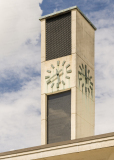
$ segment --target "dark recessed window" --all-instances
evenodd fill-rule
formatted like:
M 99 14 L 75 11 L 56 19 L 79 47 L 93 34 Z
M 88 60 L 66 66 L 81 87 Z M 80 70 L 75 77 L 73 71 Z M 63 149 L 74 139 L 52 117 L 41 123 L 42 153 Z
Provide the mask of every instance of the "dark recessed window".
M 64 14 L 63 14 L 46 20 L 46 60 L 56 59 L 57 58 L 69 55 L 71 55 L 71 12 L 69 12 Z
M 67 91 L 65 92 L 59 93 L 47 96 L 47 142 L 48 144 L 51 143 L 59 142 L 69 140 L 71 140 L 71 91 Z

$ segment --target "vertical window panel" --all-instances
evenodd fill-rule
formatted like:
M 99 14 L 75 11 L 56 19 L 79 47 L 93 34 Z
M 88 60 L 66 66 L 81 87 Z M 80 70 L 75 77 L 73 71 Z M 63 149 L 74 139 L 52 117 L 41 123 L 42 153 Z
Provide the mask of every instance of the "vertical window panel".
M 64 14 L 63 14 L 46 20 L 46 60 L 56 59 L 57 58 L 69 55 L 71 55 L 71 12 L 69 12 Z
M 71 139 L 71 91 L 67 91 L 65 92 L 59 93 L 47 96 L 47 142 L 48 144 L 51 143 L 59 142 L 69 140 Z

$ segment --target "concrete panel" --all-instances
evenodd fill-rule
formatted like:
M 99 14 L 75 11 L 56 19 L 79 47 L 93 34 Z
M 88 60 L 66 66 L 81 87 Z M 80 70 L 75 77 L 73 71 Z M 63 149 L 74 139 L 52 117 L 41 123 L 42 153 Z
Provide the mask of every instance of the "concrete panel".
M 71 53 L 74 54 L 75 53 L 76 55 L 76 9 L 75 9 L 71 11 L 71 42 L 72 48 L 70 49 L 72 49 Z
M 76 119 L 76 128 L 77 134 L 76 132 L 77 138 L 78 138 L 90 136 L 94 135 L 95 117 L 95 85 L 94 76 L 94 72 L 93 68 L 90 67 L 89 63 L 85 63 L 88 61 L 85 62 L 85 59 L 83 59 L 79 56 L 77 54 L 76 61 L 76 68 L 77 68 L 76 72 L 77 78 L 76 76 L 77 85 L 76 83 L 77 88 L 76 93 L 76 114 L 77 112 Z M 79 75 L 79 71 L 85 75 L 85 64 L 87 68 L 87 75 L 88 77 L 92 76 L 92 77 L 91 81 L 90 80 L 88 84 L 86 84 L 85 80 L 85 76 Z M 85 87 L 88 87 L 90 90 L 90 87 L 90 86 L 94 87 L 93 88 L 92 92 L 91 90 L 88 91 L 88 89 L 86 93 Z M 91 85 L 90 84 L 90 82 L 94 83 L 93 84 L 93 86 Z M 79 66 L 81 66 L 82 70 L 81 70 Z M 88 76 L 88 70 L 90 71 Z M 84 84 L 84 87 L 82 87 L 82 84 Z M 82 80 L 78 80 L 81 78 L 82 78 Z M 82 66 L 83 63 L 84 69 Z
M 85 96 L 87 95 L 82 94 L 82 93 L 78 88 L 77 90 L 77 99 L 76 97 L 77 101 L 76 107 L 77 105 L 76 110 L 78 115 L 90 124 L 94 126 L 95 122 L 95 109 L 94 102 L 90 99 Z
M 41 21 L 41 62 L 45 61 L 46 57 L 46 20 L 44 19 L 42 20 Z
M 47 144 L 47 120 L 41 120 L 41 145 L 43 145 Z
M 41 120 L 47 120 L 47 97 L 44 93 L 42 96 L 41 94 Z
M 55 59 L 48 61 L 43 62 L 41 66 L 41 94 L 52 94 L 56 92 L 56 93 L 63 90 L 63 91 L 67 89 L 71 89 L 70 88 L 75 86 L 76 84 L 76 55 L 72 54 L 74 55 L 71 55 Z M 58 78 L 57 80 L 56 72 L 56 68 L 59 71 L 61 70 L 60 74 L 59 72 L 60 77 L 59 89 L 58 87 L 57 89 Z M 47 84 L 48 79 L 50 79 L 53 76 L 55 76 L 51 79 L 51 83 Z M 45 79 L 45 76 L 49 76 L 50 78 L 47 79 Z M 64 66 L 62 66 L 63 61 L 65 61 L 65 62 Z M 52 83 L 54 83 L 54 84 L 53 88 L 51 88 Z M 67 73 L 67 71 L 68 71 L 71 70 L 71 73 Z M 66 82 L 65 83 L 65 85 L 63 85 L 62 81 Z M 57 64 L 58 60 L 59 62 L 59 67 Z M 54 69 L 53 69 L 51 65 L 55 66 L 54 67 Z M 66 76 L 70 78 L 68 80 L 66 77 Z M 51 71 L 50 72 L 49 74 L 47 70 Z M 67 69 L 66 66 L 69 65 L 69 66 Z
M 71 116 L 71 140 L 76 139 L 77 135 L 77 126 L 76 128 L 77 124 L 76 122 L 77 116 L 77 115 L 72 113 Z
M 93 28 L 91 26 L 79 12 L 77 10 L 76 17 L 76 47 L 77 45 L 76 50 L 77 48 L 76 53 L 78 54 L 82 57 L 84 56 L 94 67 L 94 32 L 95 32 Z
M 94 73 L 95 75 L 93 68 L 90 67 L 89 63 L 86 63 L 85 60 L 84 60 L 77 55 L 76 60 L 76 69 L 77 67 L 76 74 L 76 84 L 77 88 L 81 91 L 83 90 L 83 94 L 85 94 L 85 81 L 85 77 L 81 75 L 80 76 L 78 72 L 80 72 L 78 71 L 82 72 L 79 66 L 81 66 L 82 69 L 82 63 L 84 67 L 83 72 L 85 76 L 85 64 L 87 66 L 87 73 L 88 71 L 89 70 L 90 71 L 88 76 L 88 73 L 87 74 L 88 77 L 92 77 L 91 81 L 89 81 L 89 85 L 90 87 L 91 85 L 93 89 L 92 93 L 90 90 L 90 95 L 88 91 L 87 93 L 88 94 L 86 94 L 88 98 L 89 98 L 94 101 L 95 101 L 95 77 Z M 90 83 L 91 82 L 93 83 L 93 87 Z M 82 89 L 82 84 L 84 84 L 84 86 Z M 82 78 L 82 80 L 79 80 L 79 78 Z M 87 85 L 86 85 L 87 88 L 89 86 Z
M 89 136 L 93 136 L 94 134 L 94 126 L 93 126 L 90 124 L 84 119 L 78 115 L 77 114 L 77 119 L 76 117 L 77 123 L 77 128 L 76 126 L 77 134 L 77 138 L 88 137 Z
M 76 97 L 76 89 L 77 91 L 76 87 L 72 87 L 74 88 L 71 88 L 71 139 L 76 139 L 76 100 L 77 102 Z

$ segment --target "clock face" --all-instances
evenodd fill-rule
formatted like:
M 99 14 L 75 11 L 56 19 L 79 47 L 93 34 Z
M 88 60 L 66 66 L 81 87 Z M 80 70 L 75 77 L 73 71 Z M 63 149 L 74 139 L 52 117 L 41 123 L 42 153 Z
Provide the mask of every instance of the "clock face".
M 88 93 L 88 97 L 90 94 L 93 98 L 93 85 L 92 78 L 89 68 L 88 70 L 86 64 L 85 67 L 82 63 L 82 65 L 79 65 L 78 77 L 79 81 L 79 87 L 81 88 L 82 92 L 85 92 L 86 96 Z
M 68 84 L 67 86 L 65 85 L 69 83 L 70 85 L 70 75 L 72 72 L 70 64 L 65 61 L 64 60 L 61 64 L 60 61 L 57 61 L 56 64 L 50 64 L 50 69 L 47 68 L 45 79 L 45 81 L 47 88 L 47 93 L 50 87 L 51 88 L 51 92 L 56 91 L 61 89 L 65 89 L 67 87 L 68 89 Z

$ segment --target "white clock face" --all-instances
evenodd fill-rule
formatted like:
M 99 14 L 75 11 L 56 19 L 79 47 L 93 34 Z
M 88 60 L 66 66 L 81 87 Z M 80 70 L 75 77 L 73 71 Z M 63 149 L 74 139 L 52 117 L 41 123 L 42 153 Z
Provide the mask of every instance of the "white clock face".
M 45 80 L 47 88 L 47 93 L 48 91 L 48 90 L 50 87 L 52 92 L 55 91 L 60 90 L 60 88 L 65 89 L 66 87 L 66 82 L 68 85 L 68 81 L 70 81 L 70 75 L 72 71 L 71 68 L 70 64 L 65 61 L 64 60 L 61 64 L 60 61 L 57 61 L 56 65 L 52 64 L 50 64 L 50 68 L 52 68 L 48 70 L 48 68 L 46 72 L 47 72 L 45 78 Z

